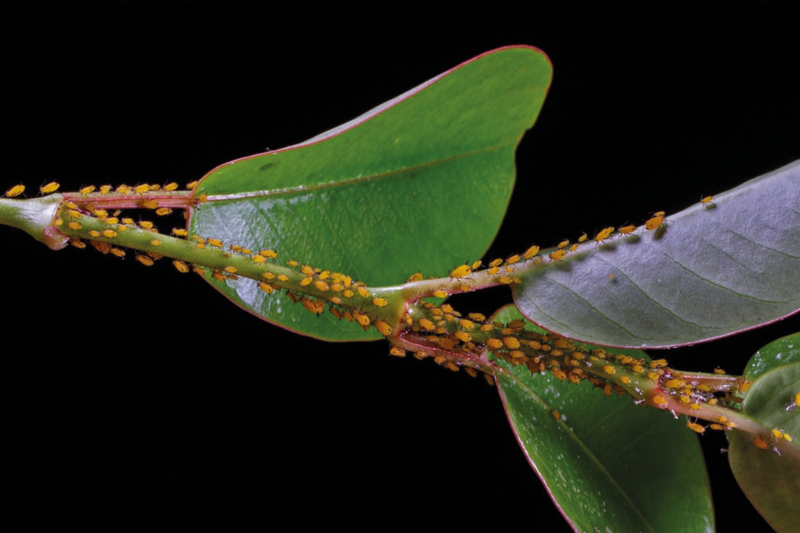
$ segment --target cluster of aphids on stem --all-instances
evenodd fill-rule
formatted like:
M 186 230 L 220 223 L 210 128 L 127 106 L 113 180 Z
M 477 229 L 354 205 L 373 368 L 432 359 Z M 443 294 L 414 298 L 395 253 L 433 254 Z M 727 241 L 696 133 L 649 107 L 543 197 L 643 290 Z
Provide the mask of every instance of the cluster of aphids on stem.
M 399 324 L 393 326 L 380 317 L 378 311 L 387 305 L 387 300 L 371 293 L 366 284 L 348 276 L 288 260 L 286 267 L 300 274 L 299 287 L 307 287 L 325 295 L 324 299 L 298 293 L 304 289 L 291 290 L 288 275 L 264 270 L 257 286 L 268 295 L 284 288 L 291 300 L 318 317 L 327 309 L 338 319 L 358 323 L 364 330 L 373 327 L 393 342 L 390 355 L 404 358 L 409 350 L 418 359 L 432 358 L 436 363 L 453 371 L 463 368 L 473 378 L 482 370 L 489 383 L 493 383 L 490 373 L 493 363 L 485 356 L 489 350 L 498 358 L 514 365 L 523 365 L 532 373 L 549 373 L 559 380 L 577 384 L 586 381 L 603 390 L 605 396 L 629 394 L 639 403 L 646 401 L 659 408 L 667 408 L 667 398 L 685 405 L 689 410 L 701 410 L 701 404 L 733 406 L 742 400 L 729 391 L 720 397 L 707 384 L 685 379 L 683 375 L 669 368 L 663 359 L 650 361 L 621 354 L 614 354 L 600 348 L 590 349 L 557 335 L 526 331 L 524 320 L 514 320 L 507 324 L 491 321 L 478 312 L 464 316 L 447 304 L 438 305 L 424 300 L 403 314 Z M 123 217 L 118 209 L 109 214 L 107 210 L 96 206 L 113 189 L 108 184 L 100 187 L 88 186 L 63 201 L 67 216 L 55 220 L 57 226 L 67 225 L 71 230 L 81 230 L 81 217 L 91 216 L 106 223 L 109 229 L 88 232 L 90 236 L 111 239 L 133 227 L 158 233 L 152 222 Z M 491 261 L 483 272 L 490 281 L 508 285 L 521 282 L 513 273 L 522 264 L 536 265 L 544 261 L 537 246 L 532 246 L 523 254 Z M 462 265 L 450 271 L 450 292 L 472 290 L 471 277 L 479 272 L 482 261 Z M 274 264 L 279 254 L 270 249 L 254 251 L 232 243 L 228 248 L 234 254 L 249 257 L 258 265 Z M 175 182 L 163 186 L 143 184 L 132 187 L 122 185 L 113 190 L 118 197 L 162 191 L 168 194 L 179 189 Z M 173 236 L 193 240 L 196 248 L 226 248 L 222 240 L 191 235 L 184 228 L 172 228 Z M 776 427 L 770 435 L 754 437 L 753 442 L 757 448 L 778 450 L 775 441 L 792 441 L 792 436 Z M 689 421 L 687 427 L 701 434 L 707 430 L 733 430 L 737 423 L 721 414 L 707 426 Z M 560 261 L 589 239 L 584 233 L 575 244 L 563 240 L 547 257 L 550 261 Z M 622 239 L 632 235 L 638 228 L 629 225 L 618 228 L 605 227 L 593 239 L 599 245 L 617 233 Z M 127 252 L 104 241 L 89 239 L 90 243 L 102 253 L 124 258 Z M 172 214 L 172 208 L 159 205 L 159 200 L 143 199 L 134 206 L 153 210 L 159 216 Z M 210 273 L 218 281 L 236 281 L 238 269 L 231 265 Z M 172 263 L 179 272 L 205 274 L 207 268 L 175 259 Z M 665 223 L 665 212 L 657 212 L 645 222 L 645 231 L 659 230 Z M 136 261 L 151 267 L 162 255 L 149 251 L 135 255 Z M 650 380 L 656 393 L 647 401 L 637 385 L 640 378 Z M 4 194 L 10 198 L 22 195 L 26 187 L 17 184 Z M 60 184 L 53 182 L 40 187 L 41 194 L 49 194 L 58 190 Z M 85 248 L 86 244 L 76 236 L 69 240 L 74 247 Z M 430 296 L 441 298 L 449 296 L 448 290 L 434 290 Z M 744 380 L 733 392 L 745 392 L 751 384 Z M 421 273 L 415 273 L 406 282 L 420 282 L 425 279 Z M 714 207 L 712 196 L 700 200 L 704 207 Z M 787 409 L 793 409 L 800 404 L 799 392 Z M 157 247 L 161 242 L 155 237 L 149 244 Z M 191 182 L 186 188 L 192 190 L 198 182 Z

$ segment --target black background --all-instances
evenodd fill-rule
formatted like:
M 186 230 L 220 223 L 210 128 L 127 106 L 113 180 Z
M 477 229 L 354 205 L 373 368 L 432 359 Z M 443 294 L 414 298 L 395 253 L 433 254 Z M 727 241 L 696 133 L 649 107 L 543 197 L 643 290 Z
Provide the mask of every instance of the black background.
M 540 118 L 518 148 L 518 181 L 505 222 L 487 257 L 500 257 L 626 221 L 640 223 L 654 210 L 673 212 L 799 158 L 800 101 L 796 76 L 800 45 L 783 4 L 483 4 L 116 4 L 3 4 L 3 161 L 0 190 L 22 182 L 31 189 L 55 179 L 67 190 L 90 184 L 190 182 L 224 161 L 302 141 L 339 124 L 480 53 L 510 44 L 531 44 L 547 52 L 554 65 L 554 80 Z M 166 262 L 150 268 L 85 250 L 50 251 L 16 229 L 0 228 L 4 350 L 0 363 L 3 422 L 3 482 L 16 496 L 3 502 L 5 529 L 551 531 L 569 530 L 516 444 L 496 392 L 484 383 L 416 360 L 390 358 L 386 343 L 331 344 L 296 336 L 242 312 L 194 276 L 179 276 Z M 800 328 L 796 317 L 734 338 L 665 353 L 675 368 L 740 371 L 757 347 Z M 719 449 L 726 445 L 722 435 L 703 436 L 720 531 L 769 530 L 739 490 Z M 456 300 L 462 310 L 489 312 L 511 299 L 503 291 Z

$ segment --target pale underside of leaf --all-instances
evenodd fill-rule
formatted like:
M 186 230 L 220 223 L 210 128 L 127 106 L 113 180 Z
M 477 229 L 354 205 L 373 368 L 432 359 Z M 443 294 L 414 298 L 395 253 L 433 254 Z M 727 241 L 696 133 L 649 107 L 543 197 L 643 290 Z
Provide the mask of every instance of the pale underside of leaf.
M 591 241 L 562 261 L 549 262 L 522 276 L 522 284 L 515 288 L 515 302 L 528 318 L 547 329 L 568 337 L 603 345 L 626 347 L 666 347 L 689 344 L 721 337 L 777 320 L 797 311 L 800 306 L 800 163 L 796 162 L 716 196 L 712 206 L 696 205 L 666 218 L 665 224 L 654 232 L 641 227 L 632 235 L 618 235 L 599 245 Z

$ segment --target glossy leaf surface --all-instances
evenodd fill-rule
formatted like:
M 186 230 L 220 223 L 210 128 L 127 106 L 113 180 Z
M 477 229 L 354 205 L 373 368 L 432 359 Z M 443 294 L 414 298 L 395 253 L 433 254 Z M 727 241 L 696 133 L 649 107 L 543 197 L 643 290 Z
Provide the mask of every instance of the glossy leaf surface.
M 342 272 L 373 286 L 402 284 L 414 271 L 439 277 L 458 264 L 480 258 L 492 241 L 502 220 L 515 180 L 514 151 L 524 131 L 532 126 L 540 110 L 551 79 L 551 65 L 543 52 L 530 47 L 512 47 L 485 53 L 339 127 L 296 146 L 235 161 L 216 168 L 205 176 L 194 194 L 206 194 L 209 200 L 191 215 L 190 232 L 254 249 L 275 248 L 282 263 L 291 258 L 327 270 Z M 236 303 L 255 314 L 295 331 L 330 340 L 354 340 L 380 337 L 376 332 L 364 332 L 356 324 L 340 321 L 327 314 L 318 319 L 292 303 L 284 296 L 265 296 L 252 281 L 222 282 L 208 280 Z
M 676 420 L 668 413 L 635 405 L 630 397 L 606 396 L 587 381 L 577 385 L 557 380 L 551 373 L 531 375 L 525 365 L 513 366 L 500 360 L 501 369 L 496 372 L 497 382 L 510 422 L 529 461 L 547 487 L 562 512 L 578 531 L 713 531 L 714 523 L 709 482 L 697 436 L 686 428 L 684 420 Z M 500 312 L 502 322 L 521 316 L 512 305 Z M 619 350 L 635 357 L 646 357 L 643 351 Z
M 515 302 L 527 317 L 544 328 L 568 337 L 609 346 L 638 347 L 664 347 L 689 344 L 725 336 L 779 319 L 797 311 L 800 306 L 800 163 L 796 162 L 714 197 L 712 205 L 695 205 L 679 213 L 667 216 L 663 225 L 652 232 L 640 227 L 631 235 L 616 235 L 598 246 L 592 239 L 562 261 L 553 261 L 522 276 L 522 284 L 515 288 Z
M 732 471 L 746 495 L 768 522 L 778 531 L 795 531 L 800 521 L 800 439 L 800 407 L 793 407 L 796 393 L 800 393 L 800 334 L 794 334 L 771 343 L 757 352 L 746 367 L 745 379 L 754 381 L 742 404 L 742 412 L 758 421 L 766 429 L 760 437 L 769 445 L 770 449 L 761 449 L 754 444 L 752 435 L 740 431 L 734 432 L 730 439 L 729 455 Z M 789 434 L 793 439 L 790 443 L 784 438 L 777 438 L 771 434 L 771 429 L 778 429 Z

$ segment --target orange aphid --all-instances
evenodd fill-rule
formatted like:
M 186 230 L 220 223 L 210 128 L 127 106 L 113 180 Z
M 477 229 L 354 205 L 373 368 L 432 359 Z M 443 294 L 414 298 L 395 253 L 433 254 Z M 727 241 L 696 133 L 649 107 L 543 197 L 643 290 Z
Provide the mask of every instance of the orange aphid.
M 20 184 L 15 186 L 11 188 L 7 191 L 6 192 L 5 196 L 11 198 L 11 197 L 15 197 L 21 195 L 25 190 L 25 186 Z
M 311 300 L 307 298 L 302 298 L 301 303 L 307 310 L 316 315 L 320 315 L 324 310 L 324 302 L 321 301 Z
M 471 274 L 472 270 L 471 266 L 465 264 L 458 267 L 450 272 L 450 277 L 456 279 L 463 278 Z
M 645 226 L 646 230 L 650 231 L 655 230 L 662 226 L 663 222 L 664 222 L 664 218 L 663 214 L 659 215 L 658 214 L 646 221 Z

